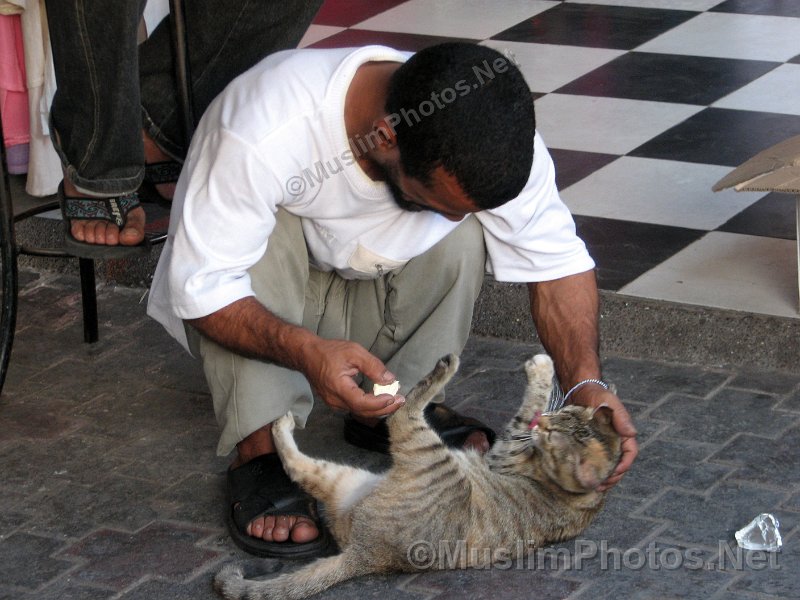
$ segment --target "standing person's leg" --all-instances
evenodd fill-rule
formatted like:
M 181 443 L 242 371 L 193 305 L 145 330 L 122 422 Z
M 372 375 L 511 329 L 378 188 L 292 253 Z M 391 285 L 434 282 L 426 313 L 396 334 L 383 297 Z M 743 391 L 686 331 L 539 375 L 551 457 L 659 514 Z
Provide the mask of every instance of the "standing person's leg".
M 56 136 L 56 147 L 65 166 L 65 176 L 81 192 L 112 195 L 135 191 L 141 181 L 143 160 L 138 76 L 137 29 L 146 0 L 119 0 L 112 2 L 101 0 L 47 0 L 47 13 L 57 86 L 51 109 L 51 120 Z
M 296 47 L 322 4 L 322 0 L 234 0 L 223 3 L 207 0 L 194 0 L 186 4 L 186 23 L 189 61 L 195 117 L 199 119 L 209 104 L 230 81 L 268 55 L 278 51 Z M 176 112 L 178 104 L 171 52 L 169 25 L 165 19 L 140 47 L 140 64 L 143 116 L 147 135 L 164 151 L 174 159 L 182 160 L 186 153 L 181 120 Z
M 51 109 L 52 138 L 64 166 L 63 196 L 77 198 L 72 202 L 65 202 L 65 218 L 70 220 L 72 241 L 114 245 L 136 245 L 142 240 L 144 214 L 134 194 L 143 177 L 143 154 L 138 77 L 137 28 L 144 6 L 144 0 L 47 0 L 47 12 L 57 85 L 57 89 Z

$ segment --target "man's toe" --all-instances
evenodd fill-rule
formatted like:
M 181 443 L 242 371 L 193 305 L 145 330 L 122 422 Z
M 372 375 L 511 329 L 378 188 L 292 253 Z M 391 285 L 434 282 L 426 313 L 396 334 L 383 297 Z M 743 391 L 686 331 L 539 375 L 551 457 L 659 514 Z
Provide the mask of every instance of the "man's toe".
M 269 516 L 256 518 L 248 524 L 247 533 L 252 536 L 271 542 L 284 542 L 290 539 L 296 543 L 305 543 L 317 539 L 319 531 L 315 523 L 306 517 L 282 516 L 275 517 Z
M 319 530 L 314 522 L 304 517 L 297 518 L 297 520 L 291 532 L 292 541 L 298 543 L 306 543 L 317 538 L 319 534 Z
M 271 541 L 280 542 L 288 541 L 291 531 L 289 521 L 289 517 L 284 515 L 275 517 L 275 524 L 272 530 Z
M 137 207 L 128 214 L 126 223 L 124 229 L 119 234 L 118 243 L 125 245 L 136 245 L 142 242 L 144 238 L 145 218 L 144 208 Z
M 97 236 L 96 243 L 112 246 L 117 246 L 120 242 L 120 233 L 118 228 L 116 225 L 105 223 L 101 223 L 102 227 L 102 234 Z
M 263 537 L 265 529 L 265 517 L 258 517 L 249 523 L 246 530 L 247 534 L 253 537 L 259 538 Z
M 86 222 L 78 220 L 73 220 L 70 224 L 70 232 L 73 237 L 77 240 L 81 242 L 85 241 L 85 230 Z

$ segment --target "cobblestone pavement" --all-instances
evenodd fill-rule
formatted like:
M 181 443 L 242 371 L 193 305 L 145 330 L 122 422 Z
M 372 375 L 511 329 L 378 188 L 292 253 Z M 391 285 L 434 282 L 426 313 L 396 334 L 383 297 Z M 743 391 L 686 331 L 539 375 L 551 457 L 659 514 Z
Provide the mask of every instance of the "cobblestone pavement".
M 224 473 L 229 459 L 215 456 L 216 426 L 201 370 L 144 312 L 143 290 L 102 288 L 100 293 L 101 341 L 93 345 L 82 344 L 78 285 L 72 276 L 43 276 L 24 271 L 19 320 L 8 380 L 0 404 L 0 600 L 212 599 L 211 577 L 224 562 L 252 559 L 231 544 L 224 527 Z M 613 491 L 601 516 L 580 538 L 539 552 L 532 559 L 487 570 L 449 571 L 361 578 L 342 585 L 318 597 L 402 599 L 492 598 L 755 599 L 800 598 L 800 372 L 765 372 L 754 369 L 733 370 L 606 356 L 606 377 L 616 383 L 640 430 L 641 454 L 633 469 Z M 449 388 L 448 402 L 500 428 L 518 404 L 525 381 L 520 365 L 535 349 L 529 344 L 486 338 L 471 339 L 458 378 Z M 386 459 L 350 448 L 341 438 L 341 417 L 318 405 L 307 429 L 297 434 L 307 452 L 381 469 Z M 733 532 L 764 511 L 779 518 L 785 547 L 776 554 L 737 551 Z M 276 560 L 258 563 L 264 573 L 291 567 Z

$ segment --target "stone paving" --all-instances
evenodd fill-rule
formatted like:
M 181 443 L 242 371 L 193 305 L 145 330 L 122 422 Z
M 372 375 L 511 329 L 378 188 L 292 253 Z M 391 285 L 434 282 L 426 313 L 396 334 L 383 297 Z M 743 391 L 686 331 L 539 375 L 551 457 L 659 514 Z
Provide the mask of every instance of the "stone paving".
M 224 474 L 229 458 L 215 457 L 216 425 L 200 367 L 144 314 L 143 289 L 100 288 L 101 341 L 93 345 L 81 344 L 80 299 L 75 277 L 24 272 L 16 340 L 8 379 L 0 404 L 0 600 L 212 599 L 211 577 L 224 562 L 241 559 L 265 574 L 294 566 L 276 561 L 256 561 L 233 546 L 224 528 Z M 768 372 L 758 369 L 726 369 L 607 355 L 604 369 L 634 416 L 640 433 L 641 455 L 634 468 L 612 492 L 602 515 L 580 538 L 543 550 L 532 558 L 488 570 L 444 571 L 362 578 L 330 590 L 318 598 L 438 599 L 469 598 L 778 599 L 800 598 L 800 372 Z M 535 349 L 531 344 L 476 337 L 470 341 L 458 379 L 449 387 L 448 402 L 498 428 L 517 406 L 525 382 L 521 364 Z M 308 452 L 379 469 L 386 467 L 386 458 L 356 450 L 341 440 L 341 417 L 318 404 L 306 430 L 298 432 L 299 442 Z M 785 547 L 777 554 L 737 551 L 733 532 L 764 511 L 779 518 Z

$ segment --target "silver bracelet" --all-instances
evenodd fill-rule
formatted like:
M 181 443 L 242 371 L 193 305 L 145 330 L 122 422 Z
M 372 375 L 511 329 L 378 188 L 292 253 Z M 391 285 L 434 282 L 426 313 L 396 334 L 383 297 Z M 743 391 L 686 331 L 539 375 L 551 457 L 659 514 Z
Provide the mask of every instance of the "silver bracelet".
M 605 390 L 609 390 L 609 385 L 603 381 L 599 379 L 593 378 L 589 378 L 581 381 L 574 385 L 564 396 L 564 404 L 568 400 L 572 393 L 581 387 L 587 384 L 595 384 L 599 385 L 605 389 Z

